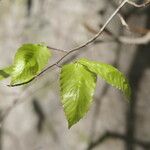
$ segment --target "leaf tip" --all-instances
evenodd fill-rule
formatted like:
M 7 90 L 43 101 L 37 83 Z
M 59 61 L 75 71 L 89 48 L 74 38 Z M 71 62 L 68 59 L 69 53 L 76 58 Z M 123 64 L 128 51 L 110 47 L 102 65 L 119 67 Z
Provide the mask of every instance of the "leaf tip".
M 68 129 L 71 129 L 72 125 L 68 124 Z
M 71 129 L 73 126 L 74 125 L 78 122 L 73 123 L 75 122 L 69 122 L 68 120 L 68 129 Z

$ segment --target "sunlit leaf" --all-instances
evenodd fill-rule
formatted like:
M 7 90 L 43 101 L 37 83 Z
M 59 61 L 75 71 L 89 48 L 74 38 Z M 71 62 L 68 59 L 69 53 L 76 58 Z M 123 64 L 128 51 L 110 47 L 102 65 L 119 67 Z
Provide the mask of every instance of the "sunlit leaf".
M 88 111 L 90 106 L 93 99 L 93 97 L 92 99 L 94 93 L 96 81 L 96 74 L 92 73 L 89 71 L 82 65 L 78 63 L 74 63 L 63 66 L 63 67 L 61 71 L 60 79 L 61 95 L 61 102 L 62 102 L 66 117 L 67 117 L 68 123 L 69 128 L 74 124 L 80 120 L 87 112 Z
M 50 59 L 51 54 L 49 50 L 46 46 L 39 44 L 23 44 L 18 50 L 16 54 L 14 59 L 13 70 L 12 75 L 11 86 L 20 85 L 28 82 L 32 80 L 36 75 L 42 71 L 42 70 L 46 65 L 48 62 L 49 57 Z
M 125 76 L 118 70 L 114 67 L 110 65 L 104 63 L 96 62 L 85 59 L 81 59 L 79 60 L 78 61 L 78 62 L 85 66 L 92 72 L 97 74 L 98 75 L 108 83 L 113 86 L 119 89 L 126 95 L 128 99 L 130 99 L 131 93 L 131 89 L 129 84 Z

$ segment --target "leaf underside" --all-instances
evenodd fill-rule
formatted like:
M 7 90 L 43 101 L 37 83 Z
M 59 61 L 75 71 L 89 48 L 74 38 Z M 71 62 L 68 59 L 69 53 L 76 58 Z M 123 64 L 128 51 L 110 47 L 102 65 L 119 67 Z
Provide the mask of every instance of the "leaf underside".
M 91 98 L 93 97 L 96 83 L 96 74 L 90 72 L 82 65 L 78 63 L 71 64 L 65 65 L 64 65 L 61 71 L 60 79 L 61 97 L 61 101 L 63 105 L 64 111 L 68 121 L 68 126 L 69 128 L 74 124 L 80 120 L 87 112 L 88 111 L 90 106 L 93 99 Z

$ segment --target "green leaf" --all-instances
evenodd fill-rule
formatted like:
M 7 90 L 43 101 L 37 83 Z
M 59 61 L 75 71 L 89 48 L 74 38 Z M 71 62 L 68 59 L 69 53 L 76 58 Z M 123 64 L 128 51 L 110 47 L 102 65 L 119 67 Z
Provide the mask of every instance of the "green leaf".
M 78 62 L 87 67 L 88 67 L 88 69 L 92 72 L 97 74 L 98 75 L 108 83 L 113 86 L 119 89 L 125 94 L 128 99 L 130 99 L 131 93 L 131 89 L 129 84 L 125 76 L 118 70 L 114 67 L 110 65 L 98 62 L 91 61 L 86 59 L 81 59 L 79 60 L 78 61 Z
M 11 66 L 7 67 L 3 69 L 0 70 L 0 80 L 2 80 L 9 77 L 11 75 L 13 68 L 14 67 Z
M 12 75 L 11 86 L 14 86 L 24 84 L 31 81 L 37 74 L 39 74 L 46 65 L 48 62 L 49 57 L 50 59 L 51 54 L 47 47 L 43 45 L 39 44 L 23 44 L 18 50 L 16 54 L 14 59 L 13 70 Z
M 69 128 L 77 122 L 86 114 L 89 109 L 90 106 L 93 99 L 92 98 L 94 93 L 96 81 L 96 74 L 93 73 L 88 70 L 82 65 L 78 63 L 73 64 L 72 62 L 72 64 L 64 65 L 62 68 L 60 78 L 61 96 L 61 101 L 63 105 L 64 111 L 68 121 L 68 126 Z

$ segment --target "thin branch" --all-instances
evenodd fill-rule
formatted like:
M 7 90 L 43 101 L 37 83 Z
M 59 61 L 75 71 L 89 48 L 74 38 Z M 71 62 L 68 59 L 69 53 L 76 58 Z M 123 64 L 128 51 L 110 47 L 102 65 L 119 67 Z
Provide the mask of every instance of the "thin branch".
M 123 17 L 119 12 L 118 15 L 118 16 L 120 20 L 122 25 L 128 30 L 130 30 L 128 25 L 124 18 Z
M 79 50 L 87 46 L 95 41 L 101 34 L 109 23 L 125 4 L 127 3 L 135 7 L 139 8 L 148 6 L 150 4 L 150 0 L 149 0 L 146 2 L 141 4 L 137 4 L 130 0 L 124 0 L 118 7 L 115 11 L 108 19 L 106 22 L 95 36 L 85 43 L 77 47 L 70 50 L 66 50 L 52 47 L 51 46 L 47 46 L 47 48 L 58 51 L 65 53 L 67 53 L 65 54 L 67 55 L 62 58 L 63 59 L 71 53 L 75 51 Z M 122 14 L 118 14 L 119 17 L 123 25 L 127 27 L 128 30 L 128 25 L 127 25 L 125 20 L 124 19 L 121 15 Z M 51 66 L 49 66 L 46 70 L 50 69 L 48 68 L 50 67 L 51 69 Z M 57 65 L 59 62 L 57 63 L 56 61 Z M 53 68 L 53 65 L 52 66 Z
M 128 1 L 129 0 L 123 0 L 122 2 L 114 12 L 107 20 L 105 23 L 96 35 L 92 38 L 83 44 L 79 46 L 68 51 L 68 53 L 67 53 L 53 64 L 48 67 L 44 70 L 38 75 L 35 77 L 35 78 L 39 76 L 51 68 L 57 65 L 58 64 L 65 58 L 72 53 L 81 49 L 87 46 L 95 41 L 102 33 L 106 27 L 110 22 L 117 14 L 120 10 Z
M 148 32 L 148 33 L 141 37 L 134 38 L 133 36 L 133 38 L 125 36 L 115 37 L 117 36 L 111 35 L 113 39 L 109 40 L 101 39 L 103 40 L 96 40 L 94 43 L 96 44 L 104 42 L 116 42 L 126 44 L 132 44 L 137 45 L 148 44 L 150 41 L 150 32 Z
M 50 49 L 61 52 L 66 53 L 68 52 L 65 50 L 60 49 L 49 46 L 46 47 L 49 49 Z
M 119 41 L 123 43 L 130 44 L 134 44 L 138 45 L 143 44 L 148 44 L 150 41 L 150 32 L 145 35 L 141 37 L 137 38 L 121 37 L 119 37 Z
M 49 66 L 39 74 L 35 77 L 35 78 L 39 76 L 51 68 L 58 65 L 62 60 L 72 53 L 81 49 L 88 46 L 88 45 L 92 43 L 102 34 L 106 27 L 110 22 L 118 13 L 123 6 L 127 3 L 136 7 L 138 6 L 139 7 L 144 7 L 150 3 L 150 0 L 147 1 L 149 2 L 144 3 L 139 5 L 132 2 L 128 0 L 123 0 L 111 16 L 110 16 L 102 27 L 96 35 L 92 38 L 83 44 L 77 47 L 70 50 L 68 50 L 68 52 L 63 56 L 59 59 L 53 64 Z M 66 50 L 62 50 L 60 51 L 65 51 L 66 53 Z M 58 48 L 54 48 L 52 49 L 56 49 Z
M 106 132 L 101 136 L 97 139 L 97 140 L 93 142 L 88 145 L 87 150 L 91 150 L 100 144 L 109 139 L 113 139 L 111 138 L 116 139 L 117 139 L 125 141 L 129 140 L 128 139 L 128 137 L 126 135 L 114 132 Z M 147 142 L 137 139 L 133 139 L 131 142 L 143 148 L 148 149 L 150 148 L 150 143 L 149 141 Z
M 148 6 L 150 4 L 150 0 L 146 1 L 146 2 L 141 4 L 137 4 L 132 1 L 128 0 L 130 1 L 127 1 L 127 3 L 135 7 L 139 8 Z

